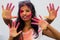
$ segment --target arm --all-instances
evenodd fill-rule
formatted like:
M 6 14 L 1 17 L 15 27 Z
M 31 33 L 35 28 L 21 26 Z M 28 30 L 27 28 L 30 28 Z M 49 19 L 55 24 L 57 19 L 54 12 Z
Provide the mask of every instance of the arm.
M 9 25 L 7 24 L 11 25 L 9 26 L 10 32 L 11 33 L 10 36 L 14 36 L 13 37 L 9 37 L 9 39 L 7 40 L 13 40 L 13 39 L 15 35 L 16 33 L 16 36 L 20 34 L 18 31 L 18 33 L 14 31 L 17 31 L 15 29 L 17 28 L 12 28 L 12 20 L 10 19 L 15 18 L 16 18 L 16 16 L 12 17 L 14 16 L 11 16 L 11 14 L 14 8 L 14 4 L 13 7 L 11 2 L 9 5 L 9 2 L 4 10 L 4 6 L 2 6 L 2 14 L 3 22 L 4 20 L 5 24 Z M 12 32 L 10 31 L 15 30 Z M 12 6 L 12 7 L 11 8 L 11 6 Z M 12 33 L 13 33 L 13 34 L 12 35 Z
M 46 20 L 50 25 L 54 20 L 54 17 L 52 20 L 48 18 L 44 20 Z
M 37 26 L 41 27 L 42 30 L 44 35 L 48 35 L 47 36 L 55 39 L 59 39 L 60 35 L 59 37 L 59 32 L 57 31 L 53 28 L 51 28 L 53 27 L 49 25 L 49 23 L 44 20 L 40 17 L 40 19 L 39 19 L 35 17 L 36 18 L 32 18 L 32 20 L 36 21 L 31 23 L 35 25 L 39 25 Z M 57 34 L 58 32 L 58 36 Z M 37 19 L 39 20 L 36 20 Z
M 53 4 L 49 4 L 50 8 L 50 10 L 48 6 L 47 7 L 49 13 L 49 17 L 45 20 L 49 23 L 51 23 L 57 16 L 57 12 L 59 8 L 59 6 L 55 11 L 54 6 Z M 43 33 L 45 35 L 52 38 L 56 39 L 55 34 L 54 36 L 55 31 L 54 34 L 52 31 L 54 31 L 52 28 L 47 28 L 47 30 L 44 30 Z M 51 5 L 52 5 L 52 6 L 51 7 Z M 51 30 L 51 29 L 52 29 L 53 30 Z
M 13 40 L 13 37 L 10 37 L 9 40 Z
M 9 2 L 4 10 L 4 6 L 2 4 L 2 16 L 4 22 L 6 22 L 4 23 L 8 25 L 9 23 L 11 25 L 12 20 L 11 19 L 16 17 L 15 15 L 14 17 L 11 15 L 14 8 L 14 4 L 13 7 L 11 2 L 9 5 Z
M 52 32 L 48 29 L 47 30 L 43 30 L 43 35 L 45 35 L 51 38 L 52 38 L 56 39 Z
M 10 36 L 9 36 L 9 40 L 13 40 L 15 38 L 16 39 L 16 37 L 22 33 L 22 31 L 17 32 L 18 26 L 21 24 L 18 22 L 17 25 L 16 25 L 16 21 L 13 22 L 12 20 L 12 25 L 10 26 L 10 24 L 8 24 L 10 30 Z M 16 25 L 16 26 L 15 25 Z
M 46 35 L 47 36 L 58 40 L 60 36 L 60 33 L 55 29 L 51 26 L 49 25 L 47 28 L 47 30 L 43 30 L 43 35 Z M 47 22 L 51 23 L 53 20 L 50 21 L 49 19 Z
M 54 35 L 56 38 L 60 40 L 60 32 L 59 32 L 50 25 L 48 25 L 48 29 L 50 29 L 50 30 Z
M 12 24 L 12 20 L 3 18 L 4 22 L 6 25 L 10 24 L 11 25 Z
M 50 25 L 49 24 L 47 28 L 49 28 L 45 31 L 44 29 L 44 33 L 42 33 L 50 37 L 60 40 L 60 32 L 59 32 Z M 49 29 L 49 30 L 48 31 L 48 29 Z
M 46 20 L 49 24 L 57 17 L 57 13 L 59 9 L 59 5 L 57 9 L 54 8 L 54 4 L 52 3 L 53 4 L 50 3 L 48 7 L 47 5 L 47 11 L 48 9 L 49 16 L 48 16 L 44 18 L 48 18 Z
M 43 35 L 45 35 L 49 37 L 53 38 L 57 40 L 60 40 L 60 34 L 57 30 L 50 26 L 49 27 L 48 29 L 43 31 Z M 49 29 L 50 29 L 50 30 L 49 31 Z

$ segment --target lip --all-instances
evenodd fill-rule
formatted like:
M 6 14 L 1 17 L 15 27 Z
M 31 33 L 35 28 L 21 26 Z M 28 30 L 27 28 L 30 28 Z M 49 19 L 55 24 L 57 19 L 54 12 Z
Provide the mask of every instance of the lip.
M 27 15 L 23 15 L 22 18 L 23 19 L 28 19 L 33 15 L 31 14 Z
M 22 16 L 23 20 L 24 19 L 30 18 L 27 16 Z

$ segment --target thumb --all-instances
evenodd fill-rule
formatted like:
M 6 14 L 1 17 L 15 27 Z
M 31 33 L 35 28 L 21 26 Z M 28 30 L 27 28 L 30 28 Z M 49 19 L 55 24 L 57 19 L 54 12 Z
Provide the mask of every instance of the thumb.
M 19 18 L 16 16 L 12 16 L 12 20 L 14 18 Z
M 48 16 L 44 16 L 44 18 L 48 18 Z
M 23 31 L 19 31 L 17 35 L 18 35 Z

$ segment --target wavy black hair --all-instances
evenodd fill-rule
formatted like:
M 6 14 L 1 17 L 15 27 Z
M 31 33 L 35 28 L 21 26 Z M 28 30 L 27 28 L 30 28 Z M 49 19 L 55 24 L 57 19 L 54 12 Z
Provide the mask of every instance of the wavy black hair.
M 16 21 L 16 23 L 20 22 L 20 24 L 17 30 L 17 32 L 18 32 L 24 29 L 25 23 L 21 18 L 20 15 L 20 10 L 22 6 L 26 5 L 31 9 L 32 13 L 32 18 L 37 15 L 35 15 L 36 12 L 34 6 L 31 2 L 27 1 L 21 1 L 20 3 L 19 1 L 18 9 L 19 7 L 18 12 L 18 17 Z M 31 24 L 31 26 L 34 30 L 34 34 L 36 34 L 36 35 L 35 39 L 36 38 L 39 36 L 38 31 L 38 26 L 36 25 Z M 19 37 L 22 37 L 23 40 L 23 34 L 21 32 L 21 34 L 14 38 L 14 40 L 19 40 Z M 32 19 L 31 22 L 34 22 Z

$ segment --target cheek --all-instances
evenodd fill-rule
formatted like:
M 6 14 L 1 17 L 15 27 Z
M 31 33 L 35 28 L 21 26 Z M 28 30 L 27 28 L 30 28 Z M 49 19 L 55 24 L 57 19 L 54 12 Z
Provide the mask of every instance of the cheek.
M 20 16 L 24 15 L 22 14 L 24 13 L 20 12 Z
M 27 16 L 30 17 L 32 16 L 32 13 L 31 13 Z
M 22 10 L 20 10 L 20 14 L 21 16 L 24 11 Z
M 20 17 L 22 17 L 22 13 L 20 13 Z
M 20 17 L 22 14 L 23 13 L 20 13 Z
M 25 11 L 21 10 L 20 9 L 20 13 L 23 13 Z

